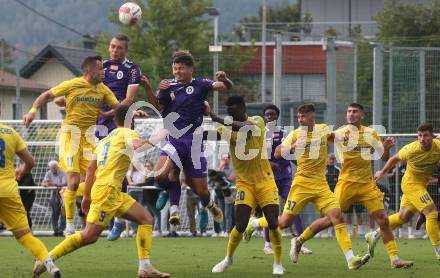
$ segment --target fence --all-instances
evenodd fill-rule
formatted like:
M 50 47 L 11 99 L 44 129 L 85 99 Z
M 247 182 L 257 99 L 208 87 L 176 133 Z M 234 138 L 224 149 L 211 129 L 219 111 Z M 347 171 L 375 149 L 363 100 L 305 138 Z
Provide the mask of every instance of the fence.
M 32 173 L 37 184 L 41 184 L 44 175 L 48 169 L 47 165 L 50 160 L 57 159 L 56 140 L 56 134 L 60 127 L 61 121 L 37 121 L 31 125 L 29 129 L 24 128 L 21 121 L 0 121 L 0 124 L 7 124 L 14 127 L 23 137 L 28 144 L 29 148 L 36 160 L 36 164 Z M 25 189 L 35 190 L 36 194 L 36 198 L 30 214 L 33 221 L 34 229 L 38 234 L 52 234 L 51 217 L 52 212 L 49 203 L 53 189 L 39 187 L 29 188 Z M 404 169 L 401 164 L 395 171 L 379 182 L 380 187 L 385 193 L 388 206 L 388 212 L 398 211 L 401 193 L 400 188 L 400 182 Z M 209 167 L 215 167 L 216 163 L 220 158 L 222 153 L 228 153 L 227 144 L 210 142 L 206 146 L 205 153 L 207 157 Z M 135 128 L 140 134 L 144 138 L 148 137 L 156 132 L 161 126 L 160 120 L 152 119 L 146 120 L 137 120 Z M 178 232 L 183 232 L 187 233 L 189 228 L 189 220 L 186 209 L 186 204 L 187 198 L 186 191 L 182 191 L 180 212 L 182 224 L 178 228 Z M 391 152 L 394 153 L 406 144 L 417 139 L 416 134 L 391 134 L 396 140 L 396 145 Z M 151 149 L 144 153 L 138 158 L 143 162 L 150 160 L 156 162 L 160 153 L 159 148 Z M 434 182 L 429 188 L 429 192 L 437 204 L 440 204 L 440 189 L 438 182 Z M 302 214 L 305 224 L 309 224 L 317 215 L 310 206 Z M 129 188 L 129 190 L 146 190 L 146 193 L 156 189 L 153 187 L 144 187 L 142 188 Z M 208 230 L 209 234 L 213 231 L 213 222 L 210 215 Z M 205 129 L 213 129 L 211 121 L 205 121 L 204 125 Z M 368 218 L 366 212 L 362 211 L 360 214 L 365 224 Z M 383 166 L 383 162 L 377 161 L 374 168 L 378 168 Z M 78 230 L 81 224 L 80 220 L 77 215 L 76 222 Z

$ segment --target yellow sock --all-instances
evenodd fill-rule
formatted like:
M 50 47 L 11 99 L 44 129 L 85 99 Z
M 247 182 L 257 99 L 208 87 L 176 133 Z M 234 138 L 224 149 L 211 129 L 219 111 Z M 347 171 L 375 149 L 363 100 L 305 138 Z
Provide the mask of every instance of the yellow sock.
M 426 231 L 433 246 L 439 246 L 440 244 L 439 230 L 438 221 L 438 211 L 434 211 L 426 215 L 426 223 L 425 228 L 426 226 Z
M 390 240 L 384 244 L 387 252 L 389 256 L 390 260 L 396 259 L 398 256 L 397 246 L 395 240 Z
M 235 226 L 231 232 L 229 238 L 227 249 L 227 255 L 228 257 L 232 257 L 233 256 L 235 251 L 239 244 L 242 239 L 243 235 L 242 233 L 238 232 L 238 231 Z
M 64 193 L 65 212 L 66 216 L 66 222 L 71 223 L 75 222 L 74 221 L 75 205 L 76 196 L 76 192 L 71 190 L 68 188 L 67 187 Z
M 281 264 L 282 241 L 282 233 L 280 228 L 278 226 L 277 229 L 273 230 L 269 230 L 269 235 L 272 246 L 274 253 L 274 260 L 275 264 Z
M 298 238 L 298 239 L 300 242 L 304 242 L 314 237 L 315 234 L 308 226 L 303 232 Z
M 347 229 L 345 224 L 343 223 L 342 223 L 334 226 L 334 227 L 336 238 L 340 247 L 344 254 L 352 248 L 350 237 Z
M 265 217 L 262 217 L 258 219 L 258 223 L 260 227 L 266 228 L 268 227 L 268 223 Z
M 33 256 L 36 257 L 42 262 L 46 259 L 48 255 L 48 251 L 46 247 L 42 241 L 35 237 L 30 232 L 17 239 L 19 242 L 21 244 L 32 253 Z
M 76 233 L 68 237 L 59 244 L 52 250 L 50 252 L 53 258 L 53 259 L 57 259 L 68 254 L 68 253 L 72 252 L 81 247 L 81 241 L 82 241 L 80 233 Z
M 153 228 L 152 225 L 146 224 L 148 225 L 139 225 L 137 230 L 136 239 L 136 243 L 138 254 L 138 256 L 139 260 L 144 259 L 148 259 L 150 258 L 150 254 L 152 243 L 152 232 Z
M 394 214 L 389 216 L 389 225 L 392 231 L 393 230 L 397 228 L 405 223 L 403 220 L 401 220 L 398 213 L 396 213 Z

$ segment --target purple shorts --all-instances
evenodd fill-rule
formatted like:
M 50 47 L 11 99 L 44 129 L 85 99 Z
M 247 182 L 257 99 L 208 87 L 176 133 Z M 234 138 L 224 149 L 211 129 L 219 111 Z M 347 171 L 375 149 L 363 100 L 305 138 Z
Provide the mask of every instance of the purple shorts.
M 186 176 L 194 178 L 202 178 L 207 177 L 207 161 L 204 155 L 204 148 L 201 136 L 196 138 L 192 135 L 185 135 L 179 138 L 167 137 L 166 139 L 160 155 L 170 157 L 174 164 L 176 166 L 184 172 Z
M 275 180 L 279 193 L 280 196 L 285 200 L 287 200 L 292 182 L 293 181 L 292 177 L 283 177 Z

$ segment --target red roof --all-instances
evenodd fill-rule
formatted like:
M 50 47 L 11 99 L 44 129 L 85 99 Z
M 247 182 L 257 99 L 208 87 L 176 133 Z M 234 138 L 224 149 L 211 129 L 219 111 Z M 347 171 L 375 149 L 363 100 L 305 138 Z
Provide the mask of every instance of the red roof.
M 0 87 L 15 88 L 16 86 L 16 75 L 6 72 L 1 72 L 0 70 Z M 22 78 L 20 78 L 20 86 L 22 89 L 35 90 L 45 90 L 49 89 L 49 87 L 45 85 L 28 79 Z
M 282 70 L 284 74 L 326 74 L 326 68 L 327 52 L 323 48 L 321 43 L 307 44 L 283 44 L 282 50 L 283 52 L 283 66 Z M 255 54 L 247 65 L 240 69 L 240 72 L 246 74 L 260 74 L 262 70 L 261 63 L 261 53 L 262 51 L 261 44 L 256 45 L 246 44 L 241 44 L 240 46 L 243 50 L 250 47 L 256 48 Z M 273 74 L 273 55 L 275 47 L 274 43 L 269 43 L 266 47 L 266 73 Z M 339 46 L 337 51 L 340 51 L 346 48 L 347 51 L 351 51 L 351 47 Z M 234 44 L 230 44 L 224 45 L 225 48 L 230 47 Z

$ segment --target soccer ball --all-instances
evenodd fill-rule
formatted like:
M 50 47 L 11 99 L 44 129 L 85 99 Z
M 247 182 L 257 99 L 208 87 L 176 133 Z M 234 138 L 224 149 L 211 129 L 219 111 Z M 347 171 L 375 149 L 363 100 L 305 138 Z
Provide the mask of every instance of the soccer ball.
M 124 4 L 119 8 L 119 21 L 123 24 L 133 26 L 131 25 L 135 25 L 140 18 L 142 14 L 142 10 L 141 9 L 136 3 L 128 2 Z

